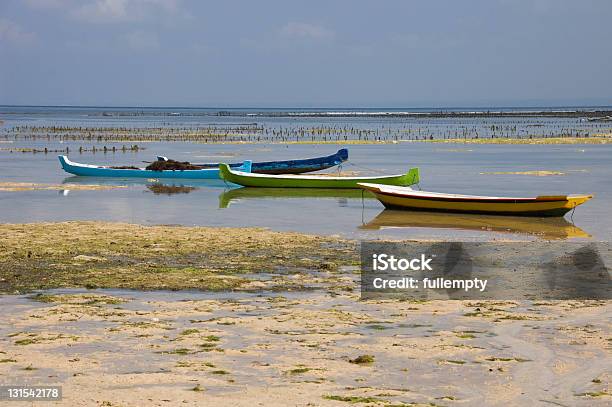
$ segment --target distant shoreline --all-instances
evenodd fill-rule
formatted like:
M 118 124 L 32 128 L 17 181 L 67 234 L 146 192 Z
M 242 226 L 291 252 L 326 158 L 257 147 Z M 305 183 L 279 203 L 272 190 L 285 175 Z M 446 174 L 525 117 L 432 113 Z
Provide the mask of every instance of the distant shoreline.
M 22 106 L 0 105 L 0 115 L 20 115 L 45 116 L 58 112 L 73 112 L 88 117 L 210 117 L 284 118 L 358 118 L 362 117 L 373 118 L 485 118 L 508 117 L 546 117 L 569 118 L 584 118 L 592 120 L 612 121 L 612 106 L 553 107 L 477 107 L 459 108 L 455 107 L 433 108 L 329 108 L 325 107 L 313 108 L 196 108 L 184 107 L 118 107 L 96 106 Z

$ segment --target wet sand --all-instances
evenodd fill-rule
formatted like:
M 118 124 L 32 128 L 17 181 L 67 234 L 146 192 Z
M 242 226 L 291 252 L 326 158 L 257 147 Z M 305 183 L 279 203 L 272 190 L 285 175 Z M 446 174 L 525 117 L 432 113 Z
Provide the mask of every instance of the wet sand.
M 358 260 L 354 242 L 342 239 L 241 228 L 197 228 L 94 222 L 0 225 L 0 287 L 4 293 L 22 293 L 0 296 L 0 384 L 63 385 L 64 401 L 53 405 L 79 406 L 202 405 L 378 405 L 382 406 L 523 405 L 601 406 L 610 404 L 610 301 L 364 301 L 360 301 Z
M 0 299 L 4 312 L 0 318 L 0 382 L 5 383 L 63 385 L 64 399 L 60 405 L 86 406 L 193 405 L 350 405 L 552 405 L 580 406 L 609 405 L 609 303 L 575 302 L 532 304 L 510 302 L 482 303 L 439 301 L 424 303 L 359 301 L 357 294 L 332 292 L 231 294 L 90 291 L 48 295 L 34 300 L 21 296 L 5 296 Z M 370 363 L 357 363 L 364 354 L 372 357 Z

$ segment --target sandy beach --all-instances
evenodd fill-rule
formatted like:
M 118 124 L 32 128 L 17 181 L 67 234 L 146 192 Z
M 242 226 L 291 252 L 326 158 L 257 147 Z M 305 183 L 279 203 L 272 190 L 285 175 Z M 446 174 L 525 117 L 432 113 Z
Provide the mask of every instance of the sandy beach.
M 149 405 L 252 405 L 256 396 L 259 405 L 426 405 L 440 406 L 463 405 L 608 405 L 610 399 L 609 378 L 609 302 L 570 302 L 526 304 L 512 302 L 482 303 L 439 301 L 426 303 L 392 302 L 360 302 L 356 294 L 319 291 L 295 294 L 263 292 L 251 295 L 190 293 L 73 291 L 30 298 L 19 296 L 2 297 L 0 377 L 4 383 L 63 385 L 64 400 L 58 405 L 139 406 L 145 399 Z
M 610 301 L 360 301 L 355 242 L 337 238 L 249 229 L 146 226 L 98 222 L 1 225 L 0 286 L 7 295 L 0 297 L 3 311 L 0 321 L 0 380 L 4 382 L 62 384 L 64 399 L 54 405 L 111 406 L 166 405 L 252 405 L 255 397 L 259 405 L 378 405 L 382 406 L 521 405 L 605 405 L 609 404 Z

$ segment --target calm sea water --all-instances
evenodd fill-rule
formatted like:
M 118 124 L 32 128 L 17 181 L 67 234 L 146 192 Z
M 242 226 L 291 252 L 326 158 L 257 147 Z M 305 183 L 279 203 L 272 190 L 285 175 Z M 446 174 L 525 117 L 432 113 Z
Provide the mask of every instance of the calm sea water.
M 550 238 L 591 235 L 594 239 L 609 240 L 612 235 L 612 222 L 609 215 L 612 190 L 611 146 L 541 145 L 476 145 L 404 143 L 395 145 L 377 145 L 349 146 L 350 161 L 343 166 L 343 171 L 355 171 L 361 174 L 400 173 L 415 165 L 421 169 L 421 188 L 434 191 L 515 196 L 568 193 L 595 193 L 595 199 L 578 208 L 573 215 L 574 230 L 569 222 L 538 219 L 398 213 L 384 212 L 381 204 L 358 191 L 321 191 L 254 190 L 229 186 L 220 181 L 172 182 L 160 180 L 124 180 L 70 176 L 62 170 L 55 154 L 41 154 L 0 152 L 0 182 L 27 182 L 61 184 L 73 183 L 123 185 L 128 188 L 102 191 L 67 190 L 0 192 L 0 222 L 24 222 L 92 219 L 154 224 L 268 227 L 272 229 L 373 238 L 387 236 L 407 238 L 453 238 L 470 239 L 523 238 L 541 230 Z M 186 143 L 148 143 L 142 152 L 70 155 L 73 160 L 87 163 L 138 164 L 159 154 L 190 161 L 229 161 L 282 159 L 317 156 L 332 153 L 341 145 L 207 145 Z M 521 175 L 492 175 L 483 172 L 550 170 L 562 172 L 566 175 L 539 177 Z M 11 143 L 13 147 L 41 147 L 43 143 Z M 64 148 L 69 143 L 46 145 L 50 148 Z M 159 188 L 164 185 L 185 188 Z M 79 143 L 72 143 L 73 152 Z
M 594 193 L 596 198 L 561 219 L 533 219 L 384 211 L 378 201 L 359 191 L 342 191 L 246 189 L 227 185 L 221 181 L 170 182 L 162 180 L 124 180 L 70 176 L 62 170 L 55 154 L 8 152 L 10 148 L 64 149 L 68 146 L 74 152 L 80 147 L 113 147 L 112 143 L 7 140 L 0 141 L 0 183 L 27 182 L 67 185 L 64 190 L 0 192 L 0 222 L 21 222 L 76 220 L 101 220 L 156 224 L 269 227 L 274 230 L 281 230 L 340 235 L 356 238 L 396 237 L 401 238 L 488 239 L 532 239 L 535 233 L 547 239 L 571 238 L 609 240 L 612 236 L 612 221 L 609 216 L 612 188 L 611 145 L 486 145 L 409 143 L 349 146 L 350 160 L 341 169 L 365 175 L 401 173 L 414 166 L 421 168 L 421 188 L 432 191 L 511 196 L 528 196 L 541 194 Z M 219 109 L 52 108 L 8 107 L 0 107 L 0 119 L 4 121 L 4 129 L 22 125 L 171 127 L 208 125 L 216 123 L 252 123 L 273 128 L 290 126 L 343 125 L 370 128 L 405 126 L 408 120 L 422 120 L 424 125 L 443 130 L 462 125 L 468 119 L 474 127 L 495 119 L 504 125 L 547 126 L 551 129 L 583 123 L 577 118 L 442 119 L 411 119 L 376 117 L 342 118 L 252 117 L 255 112 L 279 112 L 274 109 L 234 109 L 233 116 L 218 116 Z M 255 161 L 312 157 L 334 153 L 341 145 L 272 145 L 256 144 L 232 145 L 154 142 L 141 144 L 146 150 L 122 153 L 70 153 L 71 160 L 86 163 L 120 165 L 139 165 L 160 155 L 193 162 L 234 162 L 250 159 Z M 561 171 L 564 175 L 540 177 L 521 175 L 496 175 L 483 173 L 533 170 Z M 69 188 L 73 183 L 119 185 L 127 188 L 100 191 L 83 191 Z M 410 109 L 384 109 L 388 111 L 406 111 Z M 373 112 L 382 109 L 358 109 Z

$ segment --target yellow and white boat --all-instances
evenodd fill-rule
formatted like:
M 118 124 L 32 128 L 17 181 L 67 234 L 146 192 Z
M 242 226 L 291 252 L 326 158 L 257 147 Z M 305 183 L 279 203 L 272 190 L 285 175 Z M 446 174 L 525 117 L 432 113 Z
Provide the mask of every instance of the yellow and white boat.
M 359 183 L 358 186 L 373 193 L 384 206 L 390 209 L 405 209 L 419 211 L 425 211 L 486 214 L 518 216 L 560 217 L 581 204 L 591 199 L 593 195 L 574 195 L 540 196 L 528 198 L 482 196 L 440 193 L 414 190 L 409 187 L 401 187 L 367 183 Z

